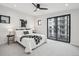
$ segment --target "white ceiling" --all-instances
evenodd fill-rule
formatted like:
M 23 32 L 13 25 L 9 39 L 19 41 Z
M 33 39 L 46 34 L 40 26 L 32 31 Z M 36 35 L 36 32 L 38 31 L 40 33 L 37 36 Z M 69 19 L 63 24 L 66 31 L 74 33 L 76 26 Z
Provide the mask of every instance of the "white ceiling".
M 50 14 L 48 13 L 58 12 L 63 10 L 67 10 L 68 8 L 68 10 L 72 9 L 76 9 L 79 8 L 79 3 L 71 3 L 67 4 L 63 3 L 40 3 L 41 7 L 45 7 L 49 9 L 47 10 L 39 10 L 35 12 L 34 13 L 35 7 L 31 4 L 33 3 L 2 3 L 0 4 L 10 8 L 20 11 L 26 13 L 30 15 L 36 16 L 39 15 Z M 66 5 L 68 6 L 65 6 Z

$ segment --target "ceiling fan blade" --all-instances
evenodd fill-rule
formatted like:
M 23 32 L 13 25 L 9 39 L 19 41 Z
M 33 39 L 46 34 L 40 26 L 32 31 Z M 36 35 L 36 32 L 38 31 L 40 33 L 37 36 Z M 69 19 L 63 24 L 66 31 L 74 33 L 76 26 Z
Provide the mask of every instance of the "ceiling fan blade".
M 32 4 L 37 8 L 37 4 L 36 6 L 33 2 Z
M 48 10 L 48 8 L 40 8 L 38 9 L 44 10 Z

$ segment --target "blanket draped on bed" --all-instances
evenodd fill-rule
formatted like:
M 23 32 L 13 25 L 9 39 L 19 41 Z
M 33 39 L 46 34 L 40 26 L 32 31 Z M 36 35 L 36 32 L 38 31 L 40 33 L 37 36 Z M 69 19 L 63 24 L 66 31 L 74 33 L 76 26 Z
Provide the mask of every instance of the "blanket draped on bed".
M 42 39 L 42 37 L 41 36 L 33 35 L 24 35 L 26 36 L 22 36 L 20 39 L 21 42 L 23 38 L 34 38 L 34 40 L 37 46 L 38 42 L 39 44 Z

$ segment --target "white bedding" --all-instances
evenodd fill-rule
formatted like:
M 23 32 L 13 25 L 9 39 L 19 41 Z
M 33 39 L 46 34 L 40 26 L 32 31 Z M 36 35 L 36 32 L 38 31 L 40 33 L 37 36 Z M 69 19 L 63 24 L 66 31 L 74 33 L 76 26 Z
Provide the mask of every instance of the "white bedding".
M 35 40 L 34 42 L 34 38 L 23 38 L 21 42 L 20 39 L 23 35 L 20 33 L 16 32 L 16 41 L 18 42 L 25 47 L 25 51 L 26 53 L 31 52 L 33 51 L 31 50 L 37 47 L 46 42 L 46 38 L 45 35 L 37 34 L 27 34 L 30 35 L 35 35 L 43 37 L 42 38 L 42 40 L 40 40 L 39 44 L 36 45 Z

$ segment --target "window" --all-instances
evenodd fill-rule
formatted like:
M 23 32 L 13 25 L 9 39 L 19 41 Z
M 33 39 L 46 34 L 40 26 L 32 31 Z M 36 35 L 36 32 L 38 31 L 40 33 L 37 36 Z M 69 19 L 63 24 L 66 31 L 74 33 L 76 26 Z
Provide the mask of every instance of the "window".
M 50 39 L 60 41 L 66 42 L 70 43 L 70 14 L 66 14 L 68 15 L 57 16 L 55 17 L 47 18 L 47 38 Z

